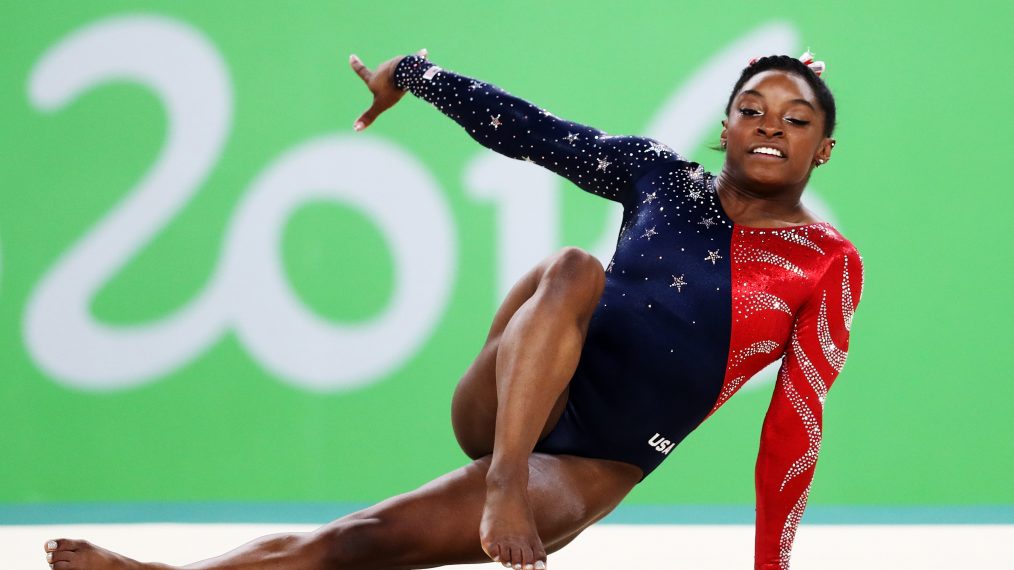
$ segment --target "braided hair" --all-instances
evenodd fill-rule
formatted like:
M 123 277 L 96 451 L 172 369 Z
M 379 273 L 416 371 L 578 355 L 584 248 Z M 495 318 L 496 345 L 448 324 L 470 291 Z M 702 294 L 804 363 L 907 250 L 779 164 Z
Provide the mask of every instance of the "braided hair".
M 760 58 L 752 64 L 744 68 L 730 95 L 725 111 L 727 117 L 731 109 L 732 101 L 747 81 L 758 73 L 769 70 L 780 70 L 796 74 L 805 80 L 813 90 L 824 113 L 825 117 L 824 136 L 832 137 L 836 122 L 836 109 L 834 97 L 827 85 L 814 71 L 797 58 L 785 55 L 773 55 Z

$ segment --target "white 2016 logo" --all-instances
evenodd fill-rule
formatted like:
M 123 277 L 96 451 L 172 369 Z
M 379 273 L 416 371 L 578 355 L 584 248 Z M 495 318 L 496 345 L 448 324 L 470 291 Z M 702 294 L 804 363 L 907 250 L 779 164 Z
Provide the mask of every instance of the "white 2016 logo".
M 111 81 L 130 81 L 146 86 L 158 96 L 168 115 L 168 136 L 161 153 L 137 186 L 53 264 L 31 294 L 25 315 L 24 334 L 32 358 L 52 378 L 79 389 L 117 389 L 149 383 L 190 362 L 232 328 L 253 358 L 283 381 L 312 390 L 347 389 L 375 382 L 399 367 L 424 344 L 444 312 L 457 270 L 455 226 L 441 189 L 424 165 L 395 144 L 360 135 L 338 134 L 312 139 L 290 150 L 265 167 L 242 198 L 229 223 L 218 264 L 205 289 L 173 315 L 143 325 L 113 327 L 95 320 L 88 309 L 93 296 L 191 200 L 219 157 L 231 126 L 233 95 L 227 67 L 210 41 L 185 23 L 161 17 L 133 16 L 107 19 L 78 30 L 49 50 L 35 66 L 29 81 L 29 99 L 39 110 L 57 110 L 95 86 Z M 344 325 L 324 320 L 303 306 L 290 288 L 279 259 L 279 243 L 286 219 L 303 203 L 324 199 L 339 201 L 364 213 L 384 236 L 395 262 L 396 292 L 383 311 L 364 324 Z M 483 150 L 466 170 L 465 185 L 474 197 L 494 202 L 497 209 L 498 288 L 502 295 L 523 272 L 559 246 L 558 178 L 548 171 Z M 663 106 L 647 133 L 679 149 L 695 148 L 725 105 L 720 98 L 747 59 L 759 53 L 788 52 L 797 44 L 795 31 L 782 23 L 765 26 L 717 55 Z M 610 256 L 617 223 L 617 211 L 593 251 L 602 258 Z

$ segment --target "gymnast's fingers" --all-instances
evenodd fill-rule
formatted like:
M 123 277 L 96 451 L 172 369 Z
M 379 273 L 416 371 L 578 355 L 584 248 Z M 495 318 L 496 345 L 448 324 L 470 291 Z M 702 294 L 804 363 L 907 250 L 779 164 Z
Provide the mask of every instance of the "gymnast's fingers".
M 372 78 L 373 74 L 355 54 L 351 54 L 349 59 L 351 67 L 358 76 L 369 86 Z
M 354 130 L 360 131 L 369 126 L 384 109 L 375 101 L 357 120 L 353 126 Z

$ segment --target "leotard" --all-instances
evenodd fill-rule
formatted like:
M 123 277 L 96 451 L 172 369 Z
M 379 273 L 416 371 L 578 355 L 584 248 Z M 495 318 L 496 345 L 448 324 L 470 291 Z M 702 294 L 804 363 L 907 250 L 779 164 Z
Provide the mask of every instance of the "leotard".
M 418 56 L 408 56 L 395 69 L 395 85 L 431 103 L 462 126 L 479 143 L 499 153 L 546 167 L 587 191 L 623 204 L 624 212 L 616 250 L 607 267 L 605 290 L 591 320 L 564 413 L 553 430 L 536 445 L 535 451 L 624 461 L 640 467 L 646 477 L 673 448 L 735 393 L 750 377 L 777 358 L 783 358 L 775 390 L 763 426 L 756 471 L 756 569 L 788 568 L 791 545 L 807 499 L 821 440 L 822 412 L 827 392 L 846 360 L 851 323 L 862 289 L 862 261 L 852 244 L 826 222 L 779 229 L 756 229 L 735 224 L 721 208 L 713 175 L 656 140 L 631 136 L 616 136 L 557 117 L 490 84 L 447 71 Z

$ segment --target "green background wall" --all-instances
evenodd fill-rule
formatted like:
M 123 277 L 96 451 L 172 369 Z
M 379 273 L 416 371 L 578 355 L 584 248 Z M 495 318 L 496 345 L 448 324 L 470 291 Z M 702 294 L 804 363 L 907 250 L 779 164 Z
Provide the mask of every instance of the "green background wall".
M 457 379 L 479 348 L 500 295 L 502 207 L 477 195 L 470 178 L 489 154 L 430 106 L 409 96 L 364 133 L 352 133 L 351 123 L 368 104 L 368 93 L 345 63 L 353 51 L 370 64 L 423 47 L 442 66 L 501 86 L 562 116 L 616 133 L 648 134 L 665 104 L 723 50 L 760 30 L 780 30 L 793 40 L 792 56 L 809 48 L 829 64 L 826 79 L 839 100 L 839 127 L 834 158 L 811 179 L 813 194 L 865 256 L 866 289 L 855 323 L 849 361 L 828 399 L 825 434 L 811 505 L 900 506 L 1014 505 L 1011 350 L 1011 191 L 1001 169 L 1009 160 L 1010 31 L 1014 12 L 1009 2 L 958 3 L 796 2 L 481 3 L 323 2 L 279 3 L 25 2 L 0 5 L 0 503 L 13 506 L 89 503 L 298 502 L 363 503 L 406 490 L 464 463 L 448 424 L 450 397 Z M 219 58 L 231 119 L 194 192 L 101 284 L 83 306 L 113 337 L 177 318 L 219 281 L 236 219 L 264 171 L 309 141 L 328 139 L 344 149 L 380 149 L 414 168 L 432 192 L 391 185 L 380 160 L 360 162 L 360 192 L 384 192 L 392 211 L 412 205 L 408 195 L 436 197 L 439 215 L 419 225 L 448 247 L 425 328 L 388 370 L 359 376 L 359 386 L 314 385 L 264 358 L 229 323 L 211 326 L 192 352 L 152 374 L 97 388 L 57 365 L 63 345 L 100 371 L 113 366 L 69 340 L 40 357 L 32 346 L 33 302 L 52 270 L 140 186 L 175 130 L 159 93 L 127 77 L 113 76 L 49 109 L 32 99 L 31 78 L 48 51 L 87 26 L 149 18 L 192 34 Z M 365 326 L 392 302 L 402 270 L 388 234 L 364 211 L 343 200 L 318 197 L 293 206 L 271 246 L 292 295 L 324 325 Z M 690 438 L 627 499 L 630 505 L 749 505 L 753 499 L 753 462 L 770 387 L 741 393 Z M 607 203 L 552 178 L 551 196 L 559 196 L 555 244 L 591 247 L 609 231 Z M 712 88 L 707 131 L 682 152 L 717 172 L 723 157 L 713 150 L 733 75 Z M 63 329 L 59 310 L 37 330 L 41 343 Z M 230 289 L 240 295 L 257 275 L 236 270 Z M 525 192 L 526 170 L 495 164 L 519 175 L 503 183 Z M 181 89 L 199 88 L 204 76 L 184 69 Z M 183 52 L 168 50 L 149 66 L 166 69 Z M 167 213 L 172 208 L 154 199 L 151 211 Z M 109 244 L 130 241 L 113 231 Z M 197 116 L 198 132 L 213 119 Z M 243 310 L 259 312 L 256 299 Z

